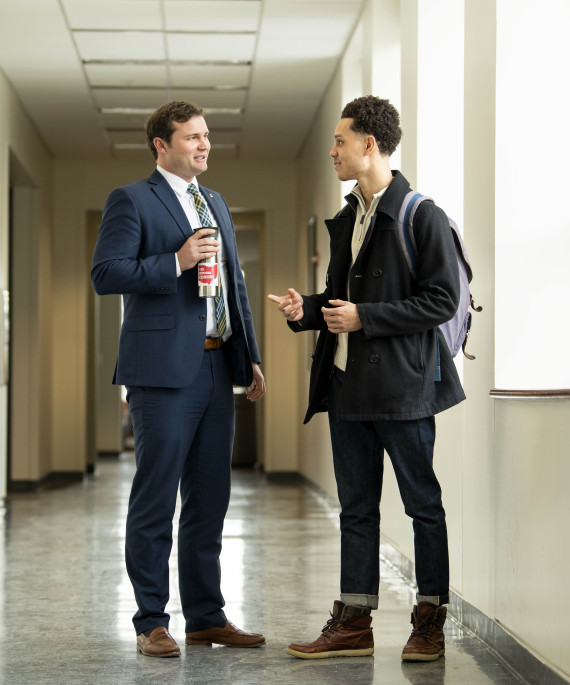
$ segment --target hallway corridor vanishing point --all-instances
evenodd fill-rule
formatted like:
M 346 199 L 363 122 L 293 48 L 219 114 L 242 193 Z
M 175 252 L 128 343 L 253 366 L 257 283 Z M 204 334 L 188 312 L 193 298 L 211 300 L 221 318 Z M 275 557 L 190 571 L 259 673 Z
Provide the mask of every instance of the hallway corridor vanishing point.
M 0 579 L 2 590 L 0 683 L 9 685 L 116 685 L 121 684 L 278 685 L 369 685 L 373 684 L 460 685 L 524 683 L 478 641 L 450 620 L 446 625 L 447 650 L 445 658 L 430 664 L 401 663 L 400 652 L 410 632 L 411 590 L 383 563 L 380 610 L 374 613 L 375 657 L 299 660 L 284 654 L 290 640 L 315 640 L 328 617 L 334 599 L 338 597 L 339 556 L 338 509 L 300 481 L 272 482 L 252 471 L 234 468 L 232 501 L 226 522 L 222 566 L 227 616 L 240 627 L 265 633 L 266 647 L 240 650 L 221 647 L 184 647 L 184 624 L 178 600 L 174 546 L 171 567 L 170 631 L 183 649 L 181 659 L 154 659 L 137 654 L 131 618 L 136 606 L 123 562 L 124 522 L 134 463 L 133 454 L 125 454 L 118 460 L 100 460 L 95 476 L 86 477 L 82 483 L 32 494 L 10 495 L 1 521 L 3 540 L 0 550 Z

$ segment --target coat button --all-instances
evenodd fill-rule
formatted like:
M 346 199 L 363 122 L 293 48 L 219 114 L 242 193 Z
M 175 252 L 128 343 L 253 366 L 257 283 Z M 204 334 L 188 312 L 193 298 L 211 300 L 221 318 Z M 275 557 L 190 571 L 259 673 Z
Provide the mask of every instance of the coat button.
M 205 314 L 201 314 L 199 317 L 200 320 L 203 321 L 206 319 L 206 315 Z
M 382 270 L 379 268 L 378 268 L 373 271 L 373 275 L 374 277 L 378 277 L 382 275 Z
M 370 363 L 374 363 L 373 364 L 378 362 L 379 358 L 378 354 L 372 354 L 369 358 Z

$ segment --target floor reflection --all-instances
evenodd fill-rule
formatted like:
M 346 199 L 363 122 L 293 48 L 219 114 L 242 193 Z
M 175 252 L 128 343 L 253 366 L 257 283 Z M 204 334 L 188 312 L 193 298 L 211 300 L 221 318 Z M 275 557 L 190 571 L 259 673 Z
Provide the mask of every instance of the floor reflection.
M 182 659 L 154 659 L 137 655 L 131 618 L 135 608 L 132 590 L 124 568 L 124 523 L 134 465 L 132 454 L 117 460 L 101 460 L 95 475 L 67 488 L 10 496 L 0 519 L 0 586 L 2 590 L 0 683 L 14 685 L 141 685 L 181 683 L 247 685 L 391 684 L 470 685 L 520 682 L 476 640 L 448 621 L 446 658 L 430 664 L 401 664 L 400 653 L 410 631 L 410 592 L 393 570 L 384 566 L 381 607 L 374 617 L 375 657 L 303 661 L 284 654 L 290 641 L 316 639 L 338 594 L 339 551 L 338 510 L 301 482 L 275 483 L 252 471 L 235 469 L 232 499 L 224 533 L 222 580 L 228 618 L 239 626 L 266 634 L 267 646 L 248 650 L 204 646 L 184 647 L 184 620 L 179 606 L 175 543 L 171 560 L 170 630 L 182 647 Z

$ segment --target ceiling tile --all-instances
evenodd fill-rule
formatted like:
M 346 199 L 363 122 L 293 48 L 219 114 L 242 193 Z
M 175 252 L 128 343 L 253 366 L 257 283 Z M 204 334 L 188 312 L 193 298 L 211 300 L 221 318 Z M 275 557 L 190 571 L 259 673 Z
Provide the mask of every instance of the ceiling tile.
M 142 3 L 138 0 L 61 0 L 69 23 L 72 29 L 158 29 L 162 28 L 162 22 L 160 4 L 160 0 L 146 0 Z
M 212 60 L 216 61 L 231 60 L 252 60 L 255 48 L 255 35 L 209 34 L 167 34 L 168 55 L 171 60 Z
M 147 114 L 101 114 L 101 120 L 105 129 L 110 130 L 144 130 L 144 125 L 149 115 Z M 244 119 L 244 115 L 214 114 L 210 113 L 206 113 L 205 117 L 207 121 L 208 127 L 217 137 L 219 128 L 225 132 L 231 132 L 238 131 L 243 127 Z
M 244 114 L 237 115 L 205 113 L 205 117 L 209 130 L 215 132 L 217 129 L 230 130 L 230 131 L 242 128 L 244 121 Z
M 126 145 L 133 145 L 146 146 L 146 136 L 143 127 L 136 130 L 109 130 L 108 133 L 110 139 L 113 144 Z M 211 142 L 215 150 L 218 146 L 235 145 L 239 144 L 240 135 L 240 131 L 233 131 L 225 132 L 223 131 L 218 133 L 215 132 L 210 135 Z
M 178 2 L 171 0 L 165 0 L 166 29 L 170 31 L 182 30 L 189 31 L 257 31 L 261 10 L 261 2 L 255 2 L 248 0 L 221 0 L 217 1 L 209 0 Z
M 214 65 L 184 66 L 170 65 L 170 71 L 171 85 L 174 87 L 195 87 L 197 88 L 209 86 L 245 86 L 248 84 L 251 71 L 250 66 L 236 65 Z
M 305 0 L 292 6 L 290 0 L 273 0 L 267 7 L 264 17 L 263 31 L 258 46 L 256 57 L 261 60 L 276 60 L 291 66 L 305 59 L 314 60 L 328 58 L 337 59 L 344 48 L 358 15 L 359 3 L 340 3 L 329 7 L 324 22 L 322 13 L 326 11 L 325 3 L 314 0 Z
M 126 107 L 129 108 L 157 108 L 171 99 L 167 89 L 148 90 L 132 89 L 94 89 L 93 94 L 99 107 L 110 108 Z
M 91 86 L 152 87 L 150 86 L 159 87 L 164 86 L 168 81 L 168 71 L 166 65 L 98 64 L 86 64 L 85 69 Z
M 226 149 L 218 149 L 215 147 L 213 147 L 209 155 L 208 160 L 208 164 L 220 162 L 224 160 L 233 159 L 237 158 L 239 151 L 239 145 L 234 148 Z
M 146 119 L 148 118 L 148 114 L 102 114 L 101 118 L 104 128 L 109 129 L 126 129 L 143 130 Z
M 280 154 L 291 158 L 296 154 L 353 29 L 365 0 L 172 0 L 0 0 L 0 68 L 8 77 L 50 149 L 64 155 L 108 154 L 103 127 L 124 128 L 139 137 L 148 114 L 98 114 L 100 104 L 154 108 L 175 95 L 209 107 L 228 105 L 247 108 L 242 115 L 206 114 L 208 125 L 216 141 L 221 128 L 227 145 L 232 143 L 233 129 L 240 129 L 240 156 Z M 248 91 L 215 91 L 215 86 L 246 86 Z M 252 62 L 246 65 L 207 65 L 205 61 Z M 119 64 L 81 63 L 82 59 L 125 61 Z M 74 115 L 61 127 L 62 106 Z M 172 60 L 193 61 L 198 64 L 172 64 Z M 169 28 L 167 46 L 162 29 Z
M 265 0 L 267 5 L 273 5 L 280 1 L 287 3 L 291 9 L 291 13 L 297 13 L 299 9 L 299 5 L 305 5 L 309 3 L 322 6 L 326 5 L 329 7 L 322 7 L 322 11 L 327 11 L 327 19 L 330 14 L 338 11 L 338 6 L 343 5 L 347 7 L 351 6 L 359 10 L 363 3 L 363 0 Z
M 188 89 L 173 89 L 171 92 L 172 99 L 193 102 L 204 108 L 244 108 L 247 91 L 215 91 Z
M 246 91 L 219 91 L 197 90 L 169 90 L 165 88 L 144 90 L 138 89 L 94 89 L 93 94 L 98 106 L 102 108 L 117 108 L 121 107 L 132 108 L 156 108 L 171 100 L 180 100 L 194 102 L 203 107 L 214 108 L 244 108 Z
M 136 145 L 134 144 L 146 145 L 146 136 L 143 128 L 141 125 L 140 129 L 134 130 L 111 130 L 107 132 L 113 144 L 125 144 Z
M 79 32 L 73 33 L 80 55 L 82 59 L 125 59 L 138 60 L 166 59 L 162 34 L 158 33 L 132 32 Z
M 215 131 L 210 131 L 210 140 L 213 145 L 223 145 L 234 144 L 239 143 L 241 136 L 241 132 L 236 130 L 237 131 L 217 131 L 213 130 Z

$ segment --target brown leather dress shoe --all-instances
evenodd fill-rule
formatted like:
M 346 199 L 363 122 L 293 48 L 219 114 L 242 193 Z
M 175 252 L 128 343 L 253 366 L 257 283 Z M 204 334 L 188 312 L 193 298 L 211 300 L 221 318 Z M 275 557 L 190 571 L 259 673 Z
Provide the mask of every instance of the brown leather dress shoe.
M 222 627 L 213 627 L 205 630 L 186 633 L 186 639 L 185 641 L 187 645 L 199 645 L 218 644 L 230 647 L 257 647 L 265 644 L 265 639 L 263 635 L 255 633 L 248 633 L 239 629 L 229 621 Z
M 159 657 L 178 657 L 181 653 L 179 647 L 166 628 L 162 627 L 156 627 L 147 637 L 143 632 L 137 636 L 137 647 L 140 652 L 146 656 Z
M 413 610 L 411 617 L 413 629 L 409 639 L 403 650 L 401 657 L 403 661 L 434 661 L 445 654 L 445 639 L 443 629 L 448 609 L 426 602 L 420 602 Z
M 286 649 L 286 653 L 303 659 L 315 659 L 345 656 L 368 656 L 373 654 L 374 648 L 370 611 L 360 607 L 347 606 L 340 601 L 336 600 L 330 618 L 323 628 L 320 636 L 314 642 L 293 643 Z

